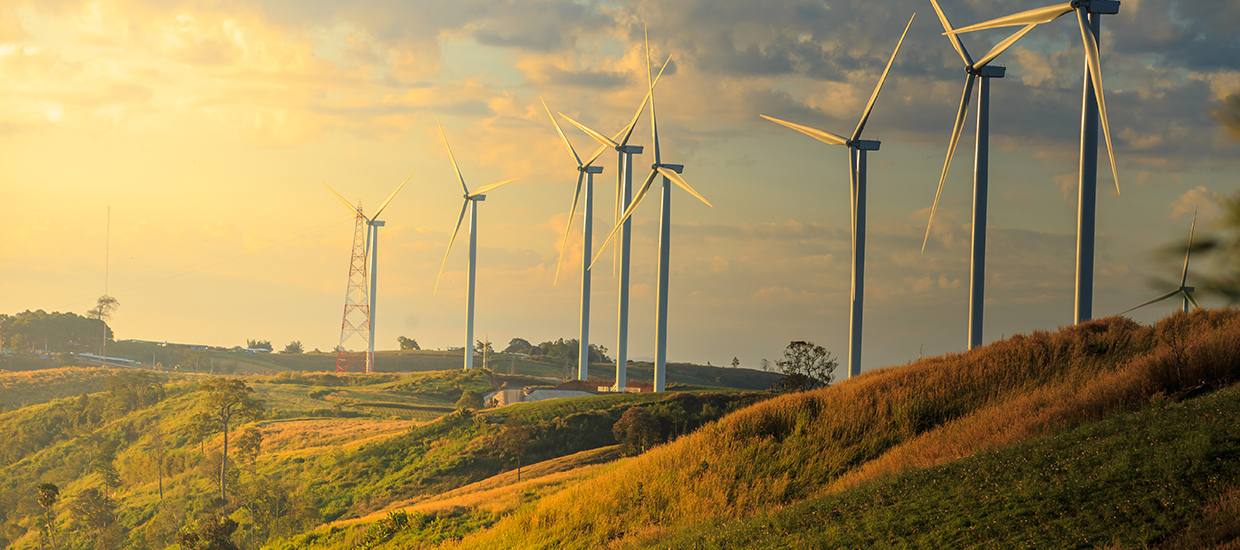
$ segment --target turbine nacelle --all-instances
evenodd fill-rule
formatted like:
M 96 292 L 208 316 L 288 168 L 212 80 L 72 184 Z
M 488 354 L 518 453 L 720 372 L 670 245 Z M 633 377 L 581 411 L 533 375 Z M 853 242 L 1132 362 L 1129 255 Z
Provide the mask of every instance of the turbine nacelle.
M 964 70 L 967 74 L 978 77 L 995 78 L 1004 78 L 1007 67 L 1001 66 L 984 65 L 980 67 L 966 66 Z

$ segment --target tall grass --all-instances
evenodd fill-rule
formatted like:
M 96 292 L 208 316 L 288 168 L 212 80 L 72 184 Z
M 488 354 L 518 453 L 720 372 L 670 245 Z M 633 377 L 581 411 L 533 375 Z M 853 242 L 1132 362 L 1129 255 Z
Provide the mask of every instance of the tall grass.
M 488 530 L 464 541 L 462 547 L 606 547 L 656 539 L 668 531 L 702 522 L 738 519 L 909 468 L 937 464 L 1099 418 L 1205 381 L 1218 385 L 1233 382 L 1240 373 L 1240 313 L 1228 309 L 1178 313 L 1149 328 L 1116 316 L 1050 332 L 1042 331 L 1013 337 L 969 352 L 925 359 L 910 365 L 878 370 L 822 390 L 782 396 L 731 414 L 691 435 L 644 454 L 577 487 L 552 495 L 535 507 L 519 511 Z

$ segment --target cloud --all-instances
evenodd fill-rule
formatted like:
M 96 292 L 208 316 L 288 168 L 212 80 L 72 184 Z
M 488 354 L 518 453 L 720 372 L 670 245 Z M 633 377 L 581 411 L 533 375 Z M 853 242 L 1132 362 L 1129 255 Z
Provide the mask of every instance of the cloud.
M 1201 221 L 1208 221 L 1217 217 L 1220 211 L 1220 203 L 1225 197 L 1220 193 L 1210 190 L 1203 186 L 1198 186 L 1179 195 L 1176 200 L 1167 205 L 1169 210 L 1167 217 L 1171 219 L 1177 219 L 1183 216 L 1195 214 Z

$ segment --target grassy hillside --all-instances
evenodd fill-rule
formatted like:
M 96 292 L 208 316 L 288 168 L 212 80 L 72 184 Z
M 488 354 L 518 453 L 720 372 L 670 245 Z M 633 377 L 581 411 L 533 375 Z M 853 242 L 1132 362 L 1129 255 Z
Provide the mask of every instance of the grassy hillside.
M 509 418 L 521 418 L 530 432 L 522 463 L 562 462 L 535 466 L 532 471 L 561 476 L 546 486 L 560 488 L 585 465 L 613 460 L 618 454 L 610 427 L 629 406 L 648 407 L 658 420 L 659 437 L 676 437 L 733 410 L 766 398 L 768 394 L 710 393 L 627 394 L 522 404 L 476 414 L 459 414 L 452 406 L 464 390 L 490 390 L 493 379 L 482 370 L 368 375 L 285 373 L 243 379 L 268 406 L 267 420 L 233 426 L 227 501 L 218 500 L 221 435 L 196 433 L 192 420 L 202 398 L 194 382 L 166 384 L 147 371 L 122 370 L 96 383 L 109 391 L 56 400 L 0 414 L 0 430 L 7 438 L 0 456 L 0 547 L 33 548 L 46 545 L 45 516 L 33 488 L 46 481 L 60 486 L 62 499 L 55 509 L 58 548 L 166 548 L 178 533 L 227 516 L 239 524 L 235 538 L 246 550 L 290 538 L 325 522 L 353 521 L 386 510 L 407 506 L 428 509 L 424 502 L 476 483 L 469 492 L 503 490 L 518 458 L 498 445 Z M 446 517 L 480 517 L 492 513 L 475 497 L 434 509 Z M 251 459 L 237 452 L 236 438 L 251 428 L 261 434 L 261 451 Z
M 519 511 L 461 543 L 461 547 L 543 547 L 586 548 L 656 544 L 669 535 L 703 526 L 744 520 L 760 512 L 779 509 L 913 469 L 939 465 L 1101 419 L 1112 413 L 1135 409 L 1204 380 L 1219 386 L 1240 377 L 1240 317 L 1235 310 L 1200 310 L 1190 315 L 1176 314 L 1149 328 L 1123 318 L 1108 318 L 1052 332 L 1019 335 L 970 352 L 926 359 L 907 366 L 878 370 L 822 390 L 784 396 L 744 409 L 673 443 L 658 448 Z
M 1240 393 L 1235 387 L 1181 404 L 1158 399 L 1135 412 L 1117 414 L 1100 421 L 935 467 L 910 470 L 834 494 L 810 499 L 772 513 L 762 513 L 738 522 L 707 522 L 655 544 L 662 547 L 723 548 L 869 548 L 892 546 L 971 548 L 1017 547 L 1038 548 L 1141 548 L 1150 545 L 1166 548 L 1236 547 L 1240 539 Z

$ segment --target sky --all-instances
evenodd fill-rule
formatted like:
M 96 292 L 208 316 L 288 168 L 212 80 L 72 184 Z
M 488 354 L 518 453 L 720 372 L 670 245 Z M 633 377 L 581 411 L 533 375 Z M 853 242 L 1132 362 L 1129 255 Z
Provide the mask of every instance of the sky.
M 869 158 L 863 366 L 871 369 L 966 349 L 974 114 L 970 113 L 925 253 L 920 248 L 964 80 L 961 61 L 945 37 L 929 2 L 684 0 L 632 1 L 361 0 L 157 1 L 2 0 L 0 15 L 0 313 L 34 310 L 86 312 L 105 291 L 121 302 L 111 324 L 117 337 L 232 346 L 253 338 L 326 350 L 338 344 L 355 218 L 320 182 L 370 211 L 416 171 L 381 216 L 376 348 L 393 350 L 402 334 L 431 349 L 464 344 L 466 242 L 460 237 L 432 291 L 463 199 L 435 121 L 440 120 L 470 188 L 516 177 L 520 180 L 489 193 L 479 212 L 476 335 L 502 345 L 515 336 L 534 342 L 577 337 L 582 249 L 579 206 L 558 283 L 552 285 L 577 172 L 539 100 L 609 135 L 626 124 L 646 93 L 643 29 L 648 26 L 653 63 L 672 59 L 656 91 L 663 161 L 685 165 L 683 176 L 713 207 L 676 188 L 672 200 L 669 360 L 757 367 L 762 359 L 777 360 L 790 340 L 809 340 L 847 358 L 850 244 L 846 152 L 758 118 L 760 113 L 847 135 L 851 132 L 910 15 L 915 17 L 863 135 L 883 143 Z M 1195 207 L 1200 231 L 1209 231 L 1221 197 L 1240 192 L 1240 144 L 1228 138 L 1208 111 L 1240 86 L 1240 4 L 1223 0 L 1166 1 L 1124 0 L 1119 15 L 1105 16 L 1101 43 L 1106 99 L 1118 166 L 1119 194 L 1101 148 L 1094 315 L 1112 315 L 1173 288 L 1183 259 L 1158 252 L 1186 237 Z M 997 60 L 1008 72 L 992 84 L 989 235 L 984 340 L 1072 323 L 1083 47 L 1071 15 L 1038 27 Z M 652 196 L 635 212 L 629 357 L 653 357 L 658 204 Z M 615 352 L 617 285 L 609 252 L 595 266 L 591 341 Z M 1043 5 L 1025 0 L 944 0 L 941 5 L 956 27 Z M 595 250 L 613 223 L 616 159 L 610 151 L 596 180 Z M 630 143 L 647 147 L 634 163 L 639 174 L 652 162 L 648 109 Z M 1014 28 L 963 35 L 975 59 Z M 1130 315 L 1149 324 L 1177 307 L 1169 300 Z M 566 134 L 582 155 L 595 150 L 588 136 L 564 123 Z

